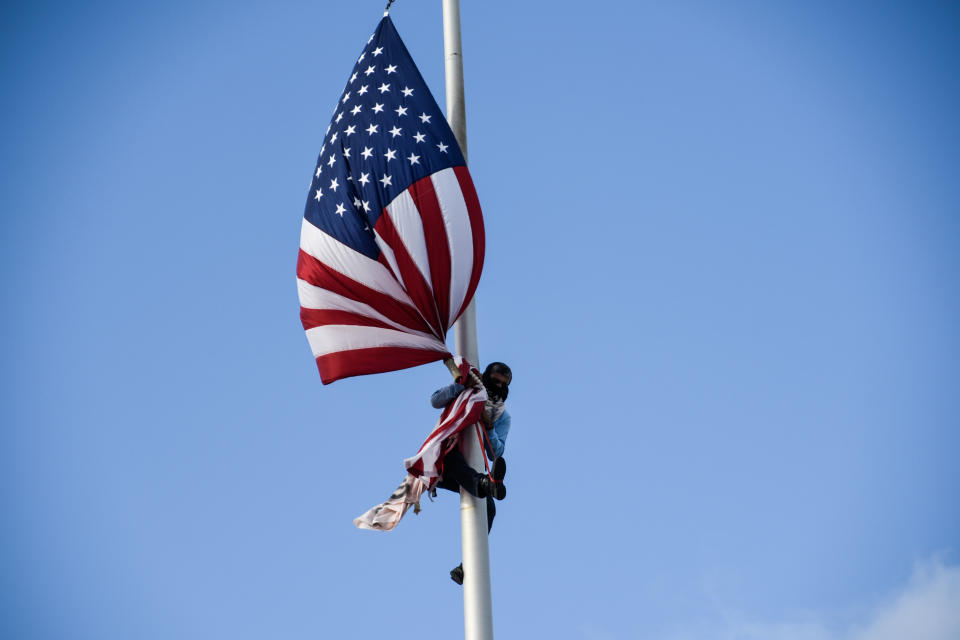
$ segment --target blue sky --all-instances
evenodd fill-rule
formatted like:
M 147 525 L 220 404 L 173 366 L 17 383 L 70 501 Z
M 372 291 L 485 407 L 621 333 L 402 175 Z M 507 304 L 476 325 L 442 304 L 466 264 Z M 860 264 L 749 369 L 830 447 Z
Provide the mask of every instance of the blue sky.
M 960 636 L 960 469 L 960 283 L 960 120 L 956 8 L 948 3 L 712 3 L 465 3 L 462 8 L 470 167 L 486 215 L 487 261 L 477 296 L 481 358 L 513 365 L 508 487 L 490 540 L 497 638 L 863 640 Z M 440 364 L 321 386 L 299 321 L 294 269 L 303 207 L 321 137 L 356 56 L 380 17 L 383 3 L 222 3 L 190 2 L 7 5 L 0 26 L 0 72 L 3 82 L 0 199 L 5 212 L 0 287 L 5 304 L 0 457 L 0 636 L 30 639 L 413 637 L 422 626 L 454 638 L 462 632 L 461 592 L 446 574 L 460 559 L 458 500 L 446 494 L 388 534 L 357 531 L 351 520 L 388 495 L 437 416 L 427 398 L 449 375 Z M 393 20 L 441 106 L 444 102 L 440 3 L 397 1 Z

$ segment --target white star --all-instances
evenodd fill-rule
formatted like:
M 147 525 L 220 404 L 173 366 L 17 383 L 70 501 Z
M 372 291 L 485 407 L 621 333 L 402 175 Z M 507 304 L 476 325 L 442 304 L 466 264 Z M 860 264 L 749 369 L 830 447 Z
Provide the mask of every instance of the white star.
M 419 156 L 416 155 L 412 153 L 411 154 L 408 158 L 411 164 L 411 166 L 415 164 L 419 164 Z
M 424 142 L 425 138 L 425 135 L 418 131 L 416 135 L 414 137 L 416 141 L 416 142 L 420 143 Z
M 335 120 L 336 123 L 339 123 L 343 116 L 342 112 L 340 113 L 338 113 Z
M 372 155 L 373 149 L 365 146 L 361 154 L 364 159 L 370 159 L 368 158 Z
M 347 92 L 342 100 L 342 103 L 346 103 L 349 100 L 350 96 L 350 92 Z
M 367 173 L 361 173 L 361 175 L 359 179 L 359 181 L 364 187 L 369 181 L 369 174 Z
M 382 53 L 383 49 L 382 47 L 379 47 L 374 50 L 373 55 L 374 57 L 378 56 Z
M 352 115 L 357 115 L 362 109 L 361 105 L 357 104 L 351 111 Z
M 318 188 L 316 191 L 315 198 L 318 202 L 319 202 L 323 194 L 322 195 L 322 190 Z
M 349 82 L 351 83 L 354 82 L 357 76 L 357 75 L 356 71 L 351 77 Z
M 335 177 L 331 182 L 331 183 L 329 188 L 335 192 L 339 185 L 338 181 Z
M 318 166 L 316 171 L 315 176 L 318 179 L 322 172 L 322 167 L 320 166 Z
M 355 197 L 353 203 L 355 208 L 358 209 L 360 208 L 362 203 L 361 202 L 359 198 Z
M 338 132 L 334 132 L 331 136 L 330 141 L 331 143 L 335 142 L 336 139 L 339 134 Z
M 346 212 L 346 208 L 344 206 L 342 202 L 337 205 L 337 208 L 335 212 L 335 213 L 341 216 L 342 219 L 344 213 Z
M 444 144 L 442 142 L 437 145 L 440 152 L 445 153 L 446 153 L 448 146 Z
M 384 105 L 380 103 L 378 103 L 374 105 L 373 110 L 375 113 L 379 113 L 383 111 Z
M 407 97 L 411 96 L 414 92 L 413 90 L 407 87 L 406 86 L 403 90 L 403 94 L 406 98 Z
M 344 132 L 344 136 L 349 136 L 355 133 L 356 128 L 355 125 L 349 125 L 345 131 Z
M 396 155 L 396 151 L 392 150 L 393 149 L 388 149 L 386 153 L 384 155 L 387 161 L 395 159 Z
M 350 156 L 349 155 L 352 149 L 348 148 L 345 148 L 344 147 L 343 152 L 344 157 Z
M 375 35 L 376 34 L 372 34 L 368 40 L 368 44 L 372 41 Z
M 386 67 L 386 72 L 388 75 L 392 73 L 396 72 L 397 67 L 394 65 L 388 65 L 390 66 Z
M 383 184 L 384 188 L 388 186 L 392 186 L 392 180 L 391 176 L 387 175 L 383 175 L 385 176 L 380 180 L 379 181 Z
M 368 85 L 363 85 L 358 91 L 358 95 L 364 95 L 368 90 Z
M 394 125 L 394 128 L 389 131 L 392 135 L 392 137 L 397 137 L 395 136 L 401 135 L 400 134 L 402 130 Z
M 328 133 L 332 125 L 332 123 L 330 124 L 328 124 L 328 126 L 325 132 L 325 134 Z
M 363 61 L 364 57 L 365 57 L 365 53 L 362 53 L 360 57 L 358 59 L 358 63 Z
M 384 83 L 378 88 L 381 93 L 385 93 L 390 90 L 389 89 L 390 85 L 386 83 Z
M 332 167 L 334 165 L 335 161 L 335 157 L 333 153 L 332 152 L 329 158 L 328 165 L 328 166 Z
M 365 212 L 369 212 L 370 210 L 370 205 L 368 201 L 363 201 L 362 204 L 363 207 Z M 368 226 L 367 228 L 366 226 L 365 230 L 369 230 Z
M 422 113 L 419 117 L 423 123 L 430 123 L 431 116 L 424 113 Z
M 394 110 L 397 112 L 398 116 L 403 116 L 407 114 L 407 108 L 402 106 L 401 106 Z
M 368 76 L 375 72 L 375 66 L 371 65 L 363 72 Z
M 377 131 L 378 125 L 375 124 L 371 124 L 368 128 L 367 130 L 368 134 L 372 135 L 373 133 L 377 133 Z
M 325 148 L 325 144 L 323 144 L 321 148 L 320 152 L 321 156 Z

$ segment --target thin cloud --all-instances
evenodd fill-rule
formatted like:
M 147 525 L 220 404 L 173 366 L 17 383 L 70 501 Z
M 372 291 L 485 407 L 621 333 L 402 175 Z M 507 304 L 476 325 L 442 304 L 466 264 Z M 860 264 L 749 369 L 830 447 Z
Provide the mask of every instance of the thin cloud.
M 908 585 L 892 602 L 878 611 L 864 628 L 850 635 L 851 640 L 900 640 L 906 638 L 917 640 L 957 640 L 960 636 L 960 566 L 947 567 L 936 561 L 916 567 Z
M 671 640 L 684 640 L 695 638 L 703 640 L 960 640 L 960 565 L 949 566 L 936 559 L 916 565 L 906 585 L 870 611 L 863 619 L 840 628 L 825 616 L 809 615 L 802 620 L 774 621 L 752 621 L 741 615 L 725 615 L 725 624 L 708 631 L 683 631 L 666 636 Z

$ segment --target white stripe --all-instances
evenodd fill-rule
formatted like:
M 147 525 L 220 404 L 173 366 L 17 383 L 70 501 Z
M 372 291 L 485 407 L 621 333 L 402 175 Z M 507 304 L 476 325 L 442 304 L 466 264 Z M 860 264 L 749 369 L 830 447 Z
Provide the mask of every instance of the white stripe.
M 415 308 L 414 304 L 405 291 L 392 276 L 384 265 L 350 248 L 316 227 L 304 217 L 301 230 L 300 248 L 330 268 L 362 284 Z
M 379 234 L 374 228 L 375 236 L 375 240 L 382 253 L 389 264 L 401 286 L 406 290 L 406 286 L 404 282 L 393 250 Z
M 385 208 L 403 244 L 432 292 L 432 281 L 423 225 L 419 210 L 416 206 L 409 192 L 405 189 Z
M 445 344 L 432 337 L 423 337 L 397 330 L 351 325 L 327 325 L 306 330 L 307 337 L 315 357 L 343 351 L 379 347 L 403 347 L 443 353 L 448 352 Z
M 298 278 L 298 287 L 300 303 L 302 307 L 309 309 L 346 311 L 358 314 L 369 318 L 378 320 L 400 330 L 423 337 L 430 337 L 430 334 L 425 333 L 396 322 L 380 313 L 367 304 L 356 301 L 326 289 L 318 287 Z
M 453 168 L 447 168 L 431 176 L 446 230 L 451 257 L 450 304 L 447 326 L 452 326 L 456 315 L 463 303 L 466 296 L 473 268 L 473 240 L 470 220 L 465 200 L 455 172 Z

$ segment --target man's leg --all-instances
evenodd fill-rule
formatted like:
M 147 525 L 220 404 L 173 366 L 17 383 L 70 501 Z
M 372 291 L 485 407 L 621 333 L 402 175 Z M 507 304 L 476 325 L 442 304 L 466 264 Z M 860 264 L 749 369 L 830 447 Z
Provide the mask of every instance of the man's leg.
M 491 530 L 496 513 L 495 501 L 493 497 L 488 495 L 486 498 L 488 526 L 488 536 Z M 463 567 L 462 563 L 449 572 L 451 579 L 458 584 L 462 585 L 464 577 Z
M 477 496 L 479 483 L 484 480 L 495 495 L 502 499 L 506 492 L 501 482 L 493 486 L 484 474 L 479 473 L 469 466 L 459 449 L 455 447 L 445 457 L 443 461 L 443 478 L 437 486 L 453 491 L 459 491 L 460 486 L 466 488 L 472 495 Z M 488 536 L 491 530 L 496 513 L 494 497 L 488 492 L 485 497 L 487 506 Z M 464 576 L 462 563 L 449 572 L 451 579 L 458 584 L 462 585 Z M 494 466 L 494 473 L 502 480 L 505 470 L 505 464 L 501 458 Z
M 435 485 L 439 488 L 445 489 L 459 494 L 460 489 L 460 485 L 455 481 L 457 480 L 443 478 Z
M 454 447 L 443 459 L 443 480 L 437 485 L 443 488 L 458 492 L 461 486 L 474 496 L 478 495 L 478 481 L 481 475 L 469 466 L 458 447 Z
M 496 514 L 496 509 L 493 497 L 488 495 L 486 499 L 487 509 L 488 531 L 488 536 L 491 530 L 494 518 Z

